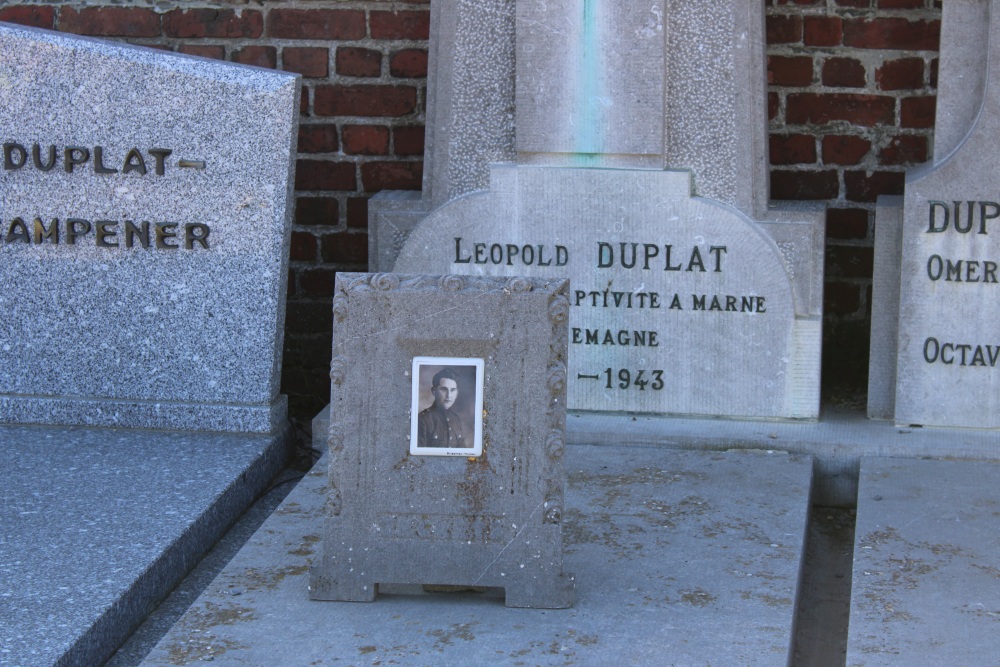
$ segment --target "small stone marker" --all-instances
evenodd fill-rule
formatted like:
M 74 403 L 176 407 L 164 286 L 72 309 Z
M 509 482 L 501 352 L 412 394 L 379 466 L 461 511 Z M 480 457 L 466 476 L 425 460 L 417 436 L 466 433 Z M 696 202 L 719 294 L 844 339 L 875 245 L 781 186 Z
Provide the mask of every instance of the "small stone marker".
M 707 13 L 701 0 L 627 6 L 613 3 L 539 2 L 485 2 L 432 6 L 432 64 L 429 89 L 427 168 L 422 198 L 392 193 L 374 198 L 370 264 L 381 269 L 409 273 L 568 277 L 573 287 L 570 297 L 568 402 L 571 409 L 753 418 L 817 418 L 819 402 L 823 224 L 816 211 L 769 209 L 762 1 L 726 0 Z
M 0 172 L 0 322 L 0 423 L 56 424 L 268 433 L 285 424 L 285 399 L 278 394 L 284 320 L 292 170 L 298 110 L 297 76 L 15 26 L 0 25 L 0 120 L 3 168 Z
M 1000 74 L 1000 3 L 994 1 L 989 16 L 982 16 L 986 5 L 959 2 L 946 6 L 942 28 L 940 87 L 933 164 L 908 174 L 904 199 L 881 199 L 877 212 L 869 412 L 872 418 L 894 419 L 899 424 L 951 427 L 1000 428 L 1000 337 L 997 333 L 1000 316 L 996 307 L 1000 286 L 1000 194 L 997 190 L 998 157 Z M 968 123 L 957 129 L 956 119 Z M 990 45 L 984 55 L 982 41 Z
M 330 485 L 324 555 L 312 574 L 311 595 L 316 600 L 374 601 L 378 584 L 433 584 L 505 588 L 507 607 L 563 608 L 572 605 L 573 577 L 562 572 L 563 456 L 565 437 L 567 282 L 520 278 L 444 276 L 440 277 L 338 273 L 335 292 L 330 431 Z

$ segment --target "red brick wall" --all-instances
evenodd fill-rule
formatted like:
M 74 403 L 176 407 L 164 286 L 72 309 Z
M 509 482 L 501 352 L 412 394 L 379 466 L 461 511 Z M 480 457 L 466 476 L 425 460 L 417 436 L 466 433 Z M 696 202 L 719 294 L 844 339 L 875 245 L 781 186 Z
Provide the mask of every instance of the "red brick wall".
M 767 30 L 769 75 L 771 199 L 818 200 L 828 203 L 826 264 L 823 383 L 825 395 L 842 395 L 866 389 L 875 202 L 878 195 L 902 195 L 905 169 L 930 159 L 933 133 L 941 0 L 767 0 Z
M 364 270 L 367 256 L 367 198 L 381 189 L 419 189 L 421 183 L 429 0 L 263 0 L 143 2 L 57 2 L 36 0 L 0 6 L 0 20 L 127 41 L 197 55 L 298 72 L 304 76 L 282 389 L 289 396 L 292 416 L 307 419 L 327 402 L 333 277 L 336 270 Z M 828 202 L 824 388 L 841 390 L 863 389 L 866 370 L 872 258 L 873 206 L 878 194 L 900 194 L 905 168 L 928 158 L 933 119 L 940 0 L 768 0 L 767 32 L 770 82 L 772 186 L 773 199 L 810 199 Z

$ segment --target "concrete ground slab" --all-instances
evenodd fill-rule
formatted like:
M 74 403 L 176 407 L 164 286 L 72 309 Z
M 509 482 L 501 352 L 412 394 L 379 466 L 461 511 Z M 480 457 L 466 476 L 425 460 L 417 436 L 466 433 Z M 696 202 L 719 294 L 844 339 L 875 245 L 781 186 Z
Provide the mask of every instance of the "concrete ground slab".
M 824 409 L 819 421 L 749 421 L 653 416 L 572 413 L 567 416 L 567 441 L 571 444 L 597 444 L 606 442 L 624 445 L 644 445 L 698 450 L 753 449 L 772 449 L 813 456 L 815 462 L 814 501 L 817 505 L 853 507 L 857 493 L 859 463 L 862 456 L 883 457 L 942 457 L 973 460 L 1000 460 L 1000 453 L 995 432 L 979 429 L 902 427 L 887 421 L 869 420 L 862 411 L 836 407 Z
M 847 663 L 848 667 L 974 665 L 996 665 L 1000 648 L 1000 464 L 990 462 L 884 459 L 865 458 L 861 462 Z
M 0 426 L 0 666 L 13 667 L 60 665 L 96 665 L 102 663 L 240 515 L 281 468 L 286 458 L 285 434 L 259 435 L 123 430 L 78 427 Z
M 568 480 L 564 522 L 565 570 L 576 576 L 576 604 L 569 610 L 507 609 L 497 588 L 479 592 L 426 592 L 417 587 L 382 586 L 374 603 L 322 602 L 308 600 L 309 568 L 320 553 L 326 478 L 324 459 L 311 471 L 141 664 L 148 667 L 199 664 L 210 659 L 216 665 L 579 665 L 787 665 L 809 505 L 811 458 L 770 452 L 692 452 L 660 448 L 574 445 L 566 449 Z

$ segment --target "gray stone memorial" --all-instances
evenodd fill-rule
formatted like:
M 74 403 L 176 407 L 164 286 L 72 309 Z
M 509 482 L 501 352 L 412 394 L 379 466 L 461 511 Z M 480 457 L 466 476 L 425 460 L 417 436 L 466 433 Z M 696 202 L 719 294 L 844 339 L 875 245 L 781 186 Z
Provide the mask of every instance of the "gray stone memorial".
M 881 198 L 877 209 L 875 271 L 869 393 L 869 416 L 907 425 L 989 428 L 1000 428 L 1000 395 L 994 390 L 1000 381 L 1000 343 L 996 297 L 1000 288 L 1000 194 L 997 190 L 1000 161 L 997 150 L 1000 133 L 1000 2 L 948 2 L 943 14 L 940 81 L 933 162 L 908 173 L 904 198 Z
M 257 496 L 286 462 L 286 403 L 279 390 L 299 83 L 294 75 L 50 32 L 0 24 L 0 397 L 0 489 L 0 664 L 97 665 L 103 662 Z
M 348 273 L 337 275 L 334 302 L 334 339 L 329 437 L 330 457 L 326 528 L 322 559 L 312 572 L 311 597 L 320 600 L 374 601 L 379 584 L 431 584 L 504 588 L 507 607 L 563 608 L 572 605 L 573 578 L 562 571 L 563 457 L 565 442 L 566 342 L 569 305 L 566 280 L 450 276 L 438 277 Z M 427 428 L 440 434 L 440 445 L 423 440 L 414 448 L 418 430 L 435 410 L 441 421 Z
M 372 200 L 371 267 L 409 273 L 566 277 L 570 279 L 568 407 L 582 410 L 777 419 L 815 419 L 819 413 L 823 220 L 818 211 L 769 209 L 763 2 L 738 0 L 662 2 L 628 5 L 588 2 L 589 12 L 568 0 L 549 2 L 487 0 L 480 3 L 440 2 L 432 7 L 426 167 L 423 193 L 387 193 Z
M 292 75 L 6 25 L 0 27 L 0 124 L 4 165 L 0 173 L 0 329 L 0 422 L 269 433 L 285 423 L 285 399 L 278 394 L 285 302 L 292 168 L 296 137 L 298 80 Z

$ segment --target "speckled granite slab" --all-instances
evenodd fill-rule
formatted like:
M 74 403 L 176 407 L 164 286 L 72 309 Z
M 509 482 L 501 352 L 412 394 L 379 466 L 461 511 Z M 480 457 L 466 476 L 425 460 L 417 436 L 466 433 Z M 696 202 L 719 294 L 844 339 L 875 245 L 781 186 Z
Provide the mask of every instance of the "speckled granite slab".
M 576 604 L 569 610 L 508 609 L 494 588 L 481 592 L 426 593 L 418 587 L 383 587 L 374 604 L 309 601 L 308 572 L 318 553 L 325 497 L 326 465 L 321 461 L 149 655 L 144 666 L 212 665 L 570 665 L 787 665 L 809 498 L 811 458 L 759 452 L 688 452 L 660 448 L 575 445 L 566 450 L 565 567 L 576 576 Z
M 276 435 L 174 433 L 132 430 L 27 426 L 0 426 L 0 667 L 100 665 L 197 561 L 270 481 L 286 459 L 282 436 Z
M 847 667 L 911 666 L 918 667 L 996 665 L 1000 649 L 1000 464 L 993 462 L 917 460 L 862 458 L 855 544 Z
M 284 318 L 299 80 L 295 75 L 16 26 L 0 25 L 0 286 L 0 417 L 0 422 L 268 433 L 283 424 L 286 410 L 278 391 Z

